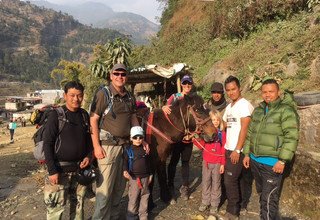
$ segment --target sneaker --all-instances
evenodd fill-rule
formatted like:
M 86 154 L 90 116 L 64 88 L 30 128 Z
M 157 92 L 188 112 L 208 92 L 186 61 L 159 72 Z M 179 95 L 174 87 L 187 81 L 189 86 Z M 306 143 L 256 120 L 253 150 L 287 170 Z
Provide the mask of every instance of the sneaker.
M 188 196 L 189 190 L 188 186 L 181 186 L 180 190 L 179 190 L 181 194 L 181 198 L 186 201 L 187 200 L 189 199 L 189 194 Z
M 211 207 L 210 210 L 210 214 L 213 215 L 218 213 L 218 207 Z
M 198 210 L 201 212 L 202 212 L 208 209 L 209 205 L 206 205 L 202 203 L 199 208 Z

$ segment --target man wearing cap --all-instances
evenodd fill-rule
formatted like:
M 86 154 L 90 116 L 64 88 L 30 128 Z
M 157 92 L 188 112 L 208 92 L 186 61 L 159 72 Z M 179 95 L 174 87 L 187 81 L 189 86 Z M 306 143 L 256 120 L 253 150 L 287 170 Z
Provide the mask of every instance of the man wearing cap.
M 130 127 L 139 125 L 136 115 L 136 106 L 134 97 L 124 88 L 127 81 L 127 76 L 128 72 L 125 65 L 121 64 L 115 64 L 110 73 L 111 84 L 105 88 L 109 90 L 109 93 L 101 89 L 96 93 L 90 108 L 90 120 L 92 128 L 92 138 L 94 149 L 94 154 L 98 162 L 99 170 L 97 182 L 95 211 L 92 219 L 119 219 L 120 209 L 119 205 L 125 188 L 125 180 L 123 177 L 123 144 L 129 143 L 130 133 Z
M 173 197 L 171 201 L 172 205 L 175 203 L 174 192 L 174 179 L 176 171 L 176 167 L 181 157 L 181 167 L 182 185 L 180 188 L 181 198 L 184 200 L 188 200 L 189 196 L 189 162 L 191 157 L 193 144 L 191 143 L 180 142 L 173 144 L 172 149 L 173 149 L 169 165 L 168 166 L 168 185 Z M 181 80 L 182 93 L 178 93 L 172 94 L 167 101 L 167 104 L 161 108 L 165 114 L 170 114 L 171 110 L 170 105 L 175 101 L 182 98 L 186 95 L 190 95 L 193 87 L 193 80 L 189 75 L 185 75 Z
M 213 110 L 213 109 L 217 110 L 223 114 L 224 110 L 226 107 L 228 103 L 227 103 L 224 95 L 224 91 L 223 84 L 222 84 L 218 82 L 214 82 L 211 87 L 211 97 L 205 105 L 204 107 L 207 109 Z

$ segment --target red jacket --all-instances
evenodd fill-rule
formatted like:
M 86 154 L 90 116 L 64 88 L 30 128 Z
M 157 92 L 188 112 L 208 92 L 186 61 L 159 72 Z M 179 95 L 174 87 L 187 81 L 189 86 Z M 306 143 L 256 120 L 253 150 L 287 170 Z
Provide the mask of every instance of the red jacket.
M 226 134 L 223 130 L 221 133 L 222 138 L 221 142 L 223 143 L 217 142 L 206 142 L 202 139 L 193 139 L 193 142 L 199 149 L 203 151 L 203 160 L 207 162 L 208 163 L 225 165 L 225 150 L 224 146 L 226 141 Z

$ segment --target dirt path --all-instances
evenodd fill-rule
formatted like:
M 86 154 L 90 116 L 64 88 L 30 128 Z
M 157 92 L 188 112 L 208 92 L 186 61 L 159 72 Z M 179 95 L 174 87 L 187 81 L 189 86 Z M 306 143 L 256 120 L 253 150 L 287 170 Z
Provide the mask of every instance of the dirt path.
M 9 132 L 3 127 L 0 128 L 0 162 L 1 166 L 0 173 L 0 219 L 45 219 L 45 207 L 43 201 L 43 188 L 45 171 L 43 167 L 39 166 L 32 155 L 33 145 L 31 138 L 36 129 L 30 125 L 24 128 L 18 127 L 15 136 L 15 142 L 10 145 L 9 136 Z M 158 197 L 159 187 L 155 186 L 154 196 L 157 206 L 150 215 L 152 219 L 207 219 L 209 215 L 208 211 L 201 213 L 198 210 L 201 200 L 201 156 L 200 152 L 195 150 L 191 162 L 192 166 L 190 176 L 191 181 L 192 193 L 189 200 L 185 201 L 178 199 L 176 205 L 167 205 L 160 201 Z M 240 217 L 242 219 L 255 220 L 259 220 L 258 212 L 259 212 L 257 195 L 253 193 L 249 207 L 249 213 Z M 287 208 L 286 204 L 282 203 L 281 212 L 283 219 L 307 219 L 302 216 Z M 86 219 L 89 219 L 94 209 L 94 202 L 87 199 L 85 211 L 86 215 Z M 125 194 L 122 203 L 122 215 L 124 219 L 127 202 L 127 198 Z M 180 170 L 178 167 L 176 180 L 178 180 L 176 186 L 178 195 L 178 190 L 180 175 Z M 219 215 L 225 213 L 225 204 L 220 210 Z

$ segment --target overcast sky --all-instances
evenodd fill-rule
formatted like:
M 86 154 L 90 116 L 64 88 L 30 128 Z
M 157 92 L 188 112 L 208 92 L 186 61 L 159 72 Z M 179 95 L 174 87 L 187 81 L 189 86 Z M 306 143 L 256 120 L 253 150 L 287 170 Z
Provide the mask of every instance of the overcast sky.
M 52 3 L 59 4 L 73 4 L 82 3 L 90 1 L 95 2 L 100 2 L 112 8 L 114 11 L 119 12 L 131 12 L 142 15 L 152 22 L 159 23 L 156 19 L 156 17 L 160 17 L 161 15 L 161 10 L 159 2 L 155 0 L 71 0 L 73 1 L 67 0 L 46 0 Z

